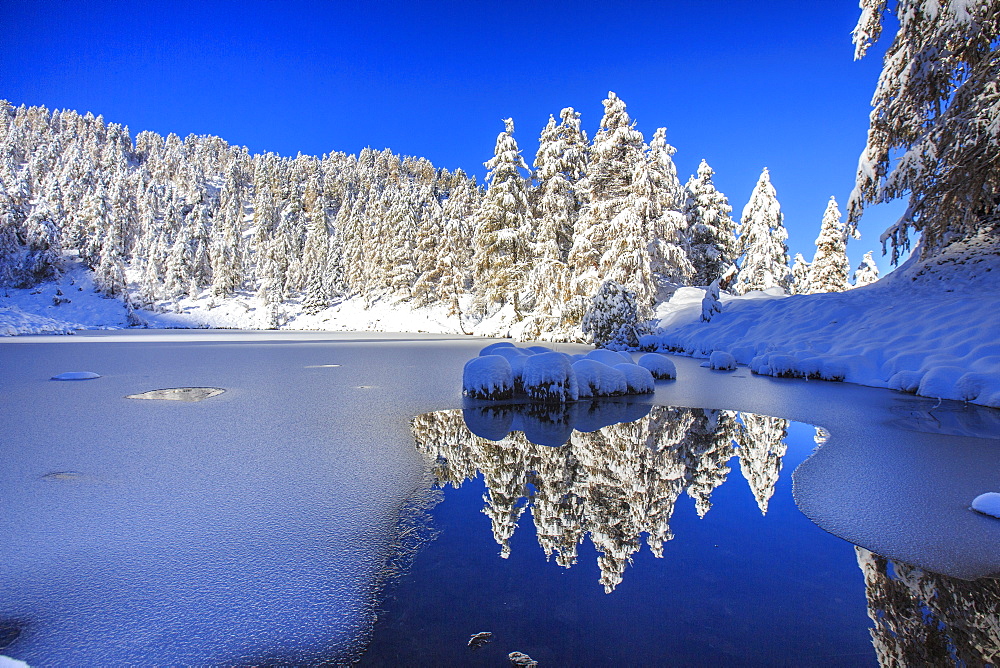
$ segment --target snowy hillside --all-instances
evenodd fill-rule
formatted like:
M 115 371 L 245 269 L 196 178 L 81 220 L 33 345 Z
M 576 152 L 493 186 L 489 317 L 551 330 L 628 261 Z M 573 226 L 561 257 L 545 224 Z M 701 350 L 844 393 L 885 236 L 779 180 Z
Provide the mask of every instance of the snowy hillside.
M 1000 241 L 981 236 L 970 243 L 954 244 L 944 253 L 922 263 L 912 259 L 878 283 L 841 293 L 783 296 L 778 291 L 752 292 L 742 297 L 722 296 L 723 310 L 707 323 L 700 321 L 703 289 L 683 288 L 657 310 L 660 333 L 643 338 L 643 347 L 705 357 L 718 350 L 729 352 L 756 373 L 773 376 L 819 378 L 901 390 L 925 396 L 968 401 L 1000 408 Z

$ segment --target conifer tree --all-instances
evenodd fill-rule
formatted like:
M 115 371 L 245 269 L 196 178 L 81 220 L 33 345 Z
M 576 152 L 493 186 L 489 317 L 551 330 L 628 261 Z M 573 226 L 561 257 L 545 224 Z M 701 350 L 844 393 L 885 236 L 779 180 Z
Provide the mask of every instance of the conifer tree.
M 810 264 L 804 258 L 801 253 L 796 253 L 792 268 L 793 280 L 791 294 L 809 294 L 809 282 Z
M 769 171 L 764 168 L 741 217 L 738 252 L 743 258 L 735 283 L 732 288 L 735 293 L 744 294 L 749 291 L 780 287 L 789 292 L 792 280 L 786 243 L 787 235 L 775 190 L 769 179 Z
M 502 306 L 509 304 L 513 306 L 516 320 L 521 320 L 520 296 L 532 258 L 528 233 L 528 208 L 526 182 L 519 169 L 527 169 L 513 136 L 514 126 L 512 119 L 504 119 L 505 131 L 498 135 L 493 158 L 484 164 L 490 171 L 487 176 L 489 186 L 478 213 L 478 227 L 474 242 L 475 252 L 474 257 L 475 287 L 481 310 L 488 311 L 491 304 Z
M 735 261 L 737 254 L 734 222 L 730 216 L 732 209 L 725 195 L 716 189 L 712 180 L 715 171 L 703 159 L 699 165 L 697 177 L 691 177 L 685 187 L 688 197 L 685 207 L 687 223 L 688 256 L 695 270 L 691 280 L 694 285 L 708 285 L 719 277 Z
M 859 265 L 854 274 L 854 287 L 861 287 L 876 282 L 879 278 L 879 270 L 872 256 L 872 251 L 868 251 L 864 256 L 862 261 Z
M 817 249 L 809 271 L 809 293 L 839 292 L 848 289 L 849 285 L 850 264 L 846 254 L 847 229 L 841 222 L 841 214 L 834 197 L 831 197 L 822 220 L 820 233 L 816 241 Z
M 677 150 L 666 142 L 666 128 L 658 128 L 649 146 L 648 157 L 649 168 L 647 181 L 649 190 L 645 195 L 651 203 L 650 258 L 653 273 L 672 283 L 683 284 L 690 278 L 693 268 L 684 248 L 684 239 L 687 223 L 683 210 L 687 198 L 683 186 L 678 179 L 676 167 L 671 158 Z
M 861 0 L 862 13 L 853 34 L 856 60 L 862 58 L 881 34 L 884 14 L 895 13 L 899 28 L 885 55 L 882 72 L 874 96 L 867 143 L 859 161 L 856 184 L 848 206 L 850 225 L 856 226 L 865 206 L 909 195 L 909 206 L 900 220 L 883 234 L 882 241 L 891 245 L 893 264 L 909 246 L 909 229 L 921 232 L 922 254 L 927 258 L 954 237 L 996 228 L 1000 212 L 1000 134 L 997 130 L 997 100 L 1000 71 L 997 42 L 1000 31 L 1000 0 L 981 0 L 970 2 L 926 2 L 922 0 Z

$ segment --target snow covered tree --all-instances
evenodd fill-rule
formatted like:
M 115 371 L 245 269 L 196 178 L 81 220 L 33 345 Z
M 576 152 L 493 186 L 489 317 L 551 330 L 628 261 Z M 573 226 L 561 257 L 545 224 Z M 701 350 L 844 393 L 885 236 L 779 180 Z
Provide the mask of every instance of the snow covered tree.
M 810 264 L 804 258 L 801 253 L 796 253 L 793 263 L 792 270 L 793 279 L 792 290 L 792 294 L 809 294 L 809 282 Z
M 691 280 L 694 285 L 708 285 L 719 277 L 736 260 L 737 252 L 734 222 L 730 216 L 732 209 L 725 195 L 716 189 L 712 180 L 714 172 L 706 161 L 702 160 L 699 166 L 697 177 L 691 177 L 685 187 L 688 197 L 684 208 L 688 226 L 686 235 L 688 244 L 688 256 L 694 268 Z
M 700 321 L 709 323 L 716 313 L 721 313 L 722 309 L 720 294 L 719 279 L 715 279 L 707 288 L 702 301 L 702 307 Z
M 583 318 L 582 327 L 583 333 L 591 336 L 595 345 L 602 348 L 617 344 L 623 347 L 632 347 L 638 344 L 638 331 L 639 321 L 635 295 L 613 280 L 604 282 L 591 300 L 590 306 Z
M 475 288 L 483 310 L 488 311 L 491 304 L 512 305 L 517 319 L 521 320 L 520 297 L 532 258 L 528 227 L 528 206 L 526 181 L 519 170 L 527 169 L 513 136 L 514 128 L 513 119 L 504 119 L 505 131 L 498 135 L 493 158 L 484 164 L 490 170 L 487 176 L 489 186 L 478 213 L 478 226 L 474 240 L 475 248 L 474 258 Z
M 868 251 L 864 256 L 862 261 L 854 273 L 854 287 L 861 287 L 876 282 L 879 278 L 879 270 L 872 256 L 872 251 Z
M 848 289 L 849 285 L 850 264 L 846 254 L 847 229 L 841 222 L 841 214 L 834 197 L 831 197 L 822 220 L 820 233 L 815 242 L 817 249 L 809 271 L 809 293 L 839 292 Z
M 790 291 L 792 279 L 786 242 L 787 235 L 775 190 L 770 181 L 768 169 L 764 168 L 741 217 L 738 254 L 742 256 L 742 262 L 735 282 L 731 289 L 738 294 L 777 287 Z
M 856 226 L 865 206 L 909 194 L 909 205 L 902 218 L 882 235 L 883 246 L 891 243 L 893 264 L 909 246 L 908 230 L 920 231 L 923 257 L 931 256 L 953 237 L 996 228 L 1000 218 L 1000 105 L 1000 60 L 997 41 L 1000 30 L 1000 0 L 945 2 L 938 0 L 861 0 L 862 13 L 853 34 L 856 60 L 862 58 L 881 34 L 884 15 L 894 13 L 900 27 L 886 53 L 882 72 L 874 95 L 867 144 L 860 157 L 856 183 L 848 208 L 850 225 Z
M 645 194 L 651 205 L 650 218 L 650 264 L 653 273 L 672 283 L 684 284 L 692 274 L 693 268 L 684 248 L 684 238 L 687 222 L 683 211 L 687 196 L 683 186 L 678 179 L 676 167 L 671 158 L 677 150 L 666 142 L 666 128 L 658 128 L 648 148 L 648 178 L 646 182 L 649 191 Z

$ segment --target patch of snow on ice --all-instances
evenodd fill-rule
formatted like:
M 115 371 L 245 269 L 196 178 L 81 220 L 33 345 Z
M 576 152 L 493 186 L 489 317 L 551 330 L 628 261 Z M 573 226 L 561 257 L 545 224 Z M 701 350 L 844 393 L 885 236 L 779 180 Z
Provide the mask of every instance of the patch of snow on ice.
M 66 372 L 58 374 L 52 377 L 51 380 L 66 381 L 87 380 L 101 378 L 100 374 L 84 371 L 80 371 L 76 372 Z
M 988 515 L 993 517 L 1000 518 L 1000 493 L 994 492 L 987 492 L 976 497 L 972 503 L 972 509 L 980 513 Z

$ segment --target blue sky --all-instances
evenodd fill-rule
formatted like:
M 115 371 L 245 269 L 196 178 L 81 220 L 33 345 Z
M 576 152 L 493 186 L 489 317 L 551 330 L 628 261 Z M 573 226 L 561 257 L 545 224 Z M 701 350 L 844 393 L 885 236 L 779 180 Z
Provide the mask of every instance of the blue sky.
M 0 97 L 13 103 L 90 111 L 137 131 L 213 134 L 257 152 L 322 154 L 331 151 L 355 153 L 366 146 L 429 158 L 437 167 L 460 168 L 482 177 L 503 117 L 514 117 L 518 142 L 529 164 L 548 116 L 569 105 L 581 112 L 585 130 L 594 135 L 608 90 L 618 93 L 647 139 L 664 125 L 683 181 L 704 157 L 716 171 L 716 185 L 728 195 L 737 219 L 763 167 L 769 168 L 790 234 L 789 249 L 811 258 L 822 215 L 830 194 L 845 206 L 866 132 L 869 103 L 881 65 L 881 47 L 861 62 L 854 62 L 850 34 L 860 12 L 852 0 L 623 2 L 260 2 L 49 2 L 0 0 Z M 902 205 L 873 208 L 861 223 L 862 239 L 848 244 L 853 267 L 867 250 L 879 250 L 878 236 L 902 210 Z

